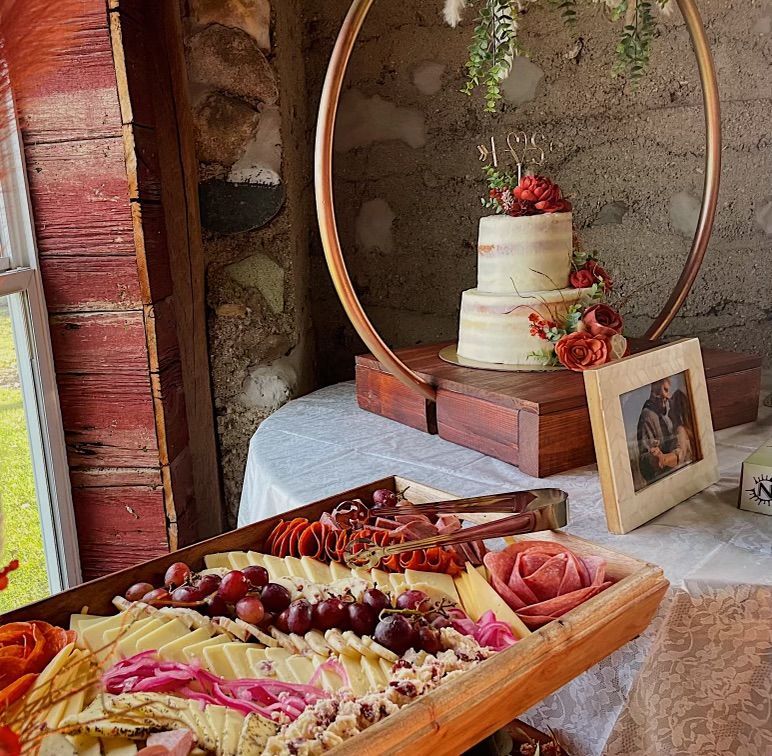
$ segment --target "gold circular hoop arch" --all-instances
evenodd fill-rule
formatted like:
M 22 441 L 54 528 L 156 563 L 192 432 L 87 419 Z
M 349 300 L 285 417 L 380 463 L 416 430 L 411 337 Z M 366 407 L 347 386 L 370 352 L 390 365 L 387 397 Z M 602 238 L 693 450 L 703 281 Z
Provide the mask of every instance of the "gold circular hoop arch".
M 341 250 L 334 204 L 332 171 L 334 131 L 341 92 L 349 61 L 360 31 L 374 0 L 353 0 L 337 39 L 328 68 L 321 98 L 317 129 L 315 153 L 315 186 L 318 221 L 327 264 L 337 292 L 346 313 L 359 335 L 373 354 L 394 376 L 432 401 L 436 398 L 435 388 L 407 367 L 386 344 L 370 322 L 354 290 Z M 697 60 L 702 89 L 706 131 L 705 175 L 702 202 L 697 228 L 685 266 L 667 302 L 645 335 L 647 339 L 654 340 L 662 336 L 686 300 L 702 264 L 713 227 L 717 204 L 721 166 L 721 131 L 719 94 L 714 64 L 702 21 L 695 0 L 676 0 L 688 28 Z

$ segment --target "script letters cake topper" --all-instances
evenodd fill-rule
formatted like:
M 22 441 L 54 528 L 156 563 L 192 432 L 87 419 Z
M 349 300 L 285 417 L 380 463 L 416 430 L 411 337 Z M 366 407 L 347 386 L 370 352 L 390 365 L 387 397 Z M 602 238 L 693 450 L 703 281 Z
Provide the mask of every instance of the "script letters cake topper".
M 535 132 L 529 136 L 525 131 L 516 132 L 512 131 L 505 136 L 506 148 L 503 152 L 512 160 L 517 170 L 517 179 L 519 183 L 525 170 L 543 166 L 546 161 L 547 153 L 552 152 L 553 148 L 552 142 L 547 143 L 546 137 L 541 132 Z M 485 144 L 478 145 L 479 161 L 489 163 L 495 168 L 499 168 L 499 153 L 496 143 L 496 137 L 490 136 L 490 148 Z

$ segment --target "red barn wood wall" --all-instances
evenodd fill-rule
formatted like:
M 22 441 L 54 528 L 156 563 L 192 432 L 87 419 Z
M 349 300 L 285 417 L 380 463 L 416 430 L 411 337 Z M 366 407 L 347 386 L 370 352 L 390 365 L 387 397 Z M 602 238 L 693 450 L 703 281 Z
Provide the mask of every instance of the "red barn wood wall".
M 222 515 L 206 349 L 202 257 L 196 195 L 191 191 L 192 149 L 180 116 L 185 97 L 177 1 L 83 0 L 70 47 L 62 56 L 54 74 L 41 81 L 21 81 L 14 84 L 21 119 L 40 258 L 48 306 L 84 576 L 90 578 L 145 560 L 219 531 Z

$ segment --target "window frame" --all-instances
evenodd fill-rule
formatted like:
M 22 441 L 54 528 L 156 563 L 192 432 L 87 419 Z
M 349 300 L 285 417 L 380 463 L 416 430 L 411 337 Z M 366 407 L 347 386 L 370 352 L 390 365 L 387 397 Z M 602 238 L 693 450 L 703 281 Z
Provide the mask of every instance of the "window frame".
M 0 164 L 3 168 L 3 185 L 0 191 L 0 236 L 3 240 L 0 255 L 0 296 L 8 296 L 29 438 L 35 487 L 46 559 L 46 568 L 51 592 L 55 593 L 82 582 L 82 576 L 66 446 L 49 327 L 48 313 L 40 270 L 22 139 L 12 95 L 9 90 L 0 100 Z

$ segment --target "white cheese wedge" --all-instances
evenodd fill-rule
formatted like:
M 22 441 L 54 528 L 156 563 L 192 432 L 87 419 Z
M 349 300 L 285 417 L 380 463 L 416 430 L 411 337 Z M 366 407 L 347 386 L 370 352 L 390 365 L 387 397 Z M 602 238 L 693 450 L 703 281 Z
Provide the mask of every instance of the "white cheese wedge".
M 262 649 L 250 647 L 247 652 L 247 658 L 250 671 L 250 677 L 258 679 L 268 678 L 272 676 L 272 667 L 266 656 L 266 649 Z
M 238 679 L 247 679 L 253 676 L 251 671 L 247 652 L 249 651 L 248 644 L 237 642 L 232 642 L 221 646 L 226 656 Z
M 360 661 L 361 666 L 368 681 L 368 686 L 370 691 L 376 691 L 385 689 L 387 685 L 387 678 L 382 669 L 377 658 L 374 659 L 366 657 L 362 657 Z
M 176 640 L 189 637 L 191 635 L 190 631 L 184 622 L 175 618 L 165 623 L 158 629 L 143 636 L 136 644 L 137 651 L 154 650 L 158 650 L 163 646 Z
M 79 756 L 101 756 L 100 740 L 89 735 L 75 735 L 67 737 L 75 748 Z
M 80 634 L 85 628 L 94 623 L 106 619 L 105 616 L 85 614 L 80 613 L 78 614 L 74 614 L 70 616 L 69 629 L 75 631 Z
M 99 622 L 90 623 L 79 632 L 79 637 L 83 646 L 93 651 L 98 651 L 105 645 L 103 641 L 104 633 L 114 629 L 127 630 L 137 618 L 138 612 L 131 610 L 107 617 Z
M 369 689 L 369 684 L 366 676 L 362 669 L 360 662 L 361 656 L 354 657 L 342 655 L 340 660 L 345 670 L 349 680 L 349 685 L 354 695 L 358 697 L 366 694 Z
M 352 576 L 355 578 L 363 581 L 369 585 L 372 583 L 372 579 L 370 571 L 366 569 L 360 568 L 355 567 L 350 570 Z
M 173 640 L 158 649 L 158 657 L 161 659 L 178 662 L 187 662 L 186 658 L 184 654 L 184 649 L 195 644 L 208 640 L 212 634 L 205 628 L 199 628 Z
M 530 631 L 515 613 L 472 565 L 467 564 L 466 583 L 470 592 L 469 602 L 474 604 L 475 616 L 467 612 L 472 619 L 477 621 L 487 609 L 493 611 L 497 619 L 509 625 L 516 638 L 522 639 L 530 635 Z
M 375 587 L 384 592 L 391 593 L 393 589 L 389 573 L 379 569 L 375 568 L 370 571 L 371 580 Z
M 222 756 L 237 756 L 239 749 L 239 744 L 244 720 L 244 716 L 238 712 L 232 709 L 226 709 L 224 728 L 221 743 Z
M 159 618 L 156 614 L 153 617 L 138 621 L 131 629 L 131 632 L 118 638 L 116 644 L 117 651 L 122 655 L 126 657 L 134 655 L 138 650 L 138 644 L 151 633 L 163 627 L 169 618 Z
M 300 560 L 303 569 L 308 579 L 319 585 L 325 585 L 333 581 L 331 570 L 329 566 L 320 561 L 304 555 Z
M 329 656 L 331 649 L 327 643 L 325 638 L 321 631 L 317 630 L 310 630 L 305 636 L 306 641 L 313 653 L 323 656 Z
M 350 655 L 355 653 L 348 645 L 341 632 L 335 628 L 330 628 L 325 633 L 325 639 L 330 647 L 338 654 L 346 654 Z
M 271 580 L 275 582 L 279 577 L 288 577 L 289 575 L 286 565 L 283 559 L 272 555 L 264 555 L 265 567 L 269 573 Z
M 242 569 L 250 564 L 248 556 L 246 552 L 233 551 L 227 553 L 229 565 L 232 569 L 237 570 Z
M 344 681 L 328 667 L 321 671 L 319 678 L 319 682 L 324 690 L 331 692 L 336 692 L 342 688 Z M 312 663 L 316 669 L 328 660 L 315 654 L 312 658 Z
M 265 567 L 264 555 L 258 552 L 252 551 L 248 551 L 247 555 L 250 565 L 260 566 Z
M 329 564 L 333 582 L 351 577 L 351 571 L 345 565 L 334 561 Z
M 102 753 L 106 756 L 135 756 L 138 750 L 135 742 L 126 738 L 102 738 Z
M 289 575 L 294 577 L 307 578 L 305 570 L 300 559 L 292 556 L 286 556 L 284 560 Z
M 378 663 L 387 681 L 390 679 L 392 673 L 393 667 L 393 663 L 388 661 L 383 658 L 379 658 Z
M 290 673 L 294 676 L 294 681 L 300 684 L 308 684 L 314 673 L 314 667 L 310 659 L 304 656 L 298 655 L 293 655 L 288 658 L 286 663 Z
M 217 635 L 211 638 L 208 638 L 198 643 L 191 644 L 183 649 L 183 654 L 187 663 L 197 661 L 204 664 L 203 651 L 205 648 L 221 645 L 229 642 L 228 637 L 224 635 Z
M 460 600 L 454 584 L 454 580 L 451 576 L 444 573 L 439 573 L 413 570 L 407 569 L 404 574 L 406 580 L 410 587 L 419 590 L 423 590 L 428 593 L 432 597 L 431 593 L 421 586 L 428 586 L 436 593 L 442 594 L 447 598 L 457 604 L 459 604 Z
M 367 645 L 361 638 L 351 631 L 344 631 L 342 635 L 352 655 L 368 656 L 376 659 L 377 655 L 370 646 Z
M 294 678 L 287 665 L 287 660 L 291 657 L 291 653 L 281 648 L 266 648 L 266 658 L 273 666 L 276 678 L 284 682 L 292 682 Z
M 367 645 L 381 658 L 392 664 L 396 662 L 399 658 L 396 654 L 376 642 L 375 640 L 368 636 L 363 636 L 362 641 Z
M 206 664 L 210 671 L 228 680 L 233 680 L 238 679 L 238 675 L 225 654 L 224 647 L 226 644 L 213 646 L 213 645 L 203 647 L 203 656 Z
M 227 552 L 223 553 L 218 553 L 206 555 L 204 561 L 207 568 L 229 568 L 230 566 L 229 556 Z
M 408 590 L 408 584 L 403 574 L 399 573 L 390 573 L 389 578 L 392 588 L 393 594 L 395 597 Z

